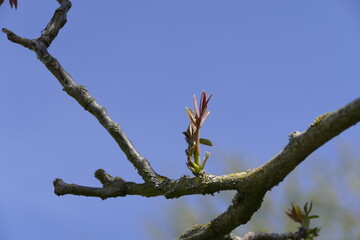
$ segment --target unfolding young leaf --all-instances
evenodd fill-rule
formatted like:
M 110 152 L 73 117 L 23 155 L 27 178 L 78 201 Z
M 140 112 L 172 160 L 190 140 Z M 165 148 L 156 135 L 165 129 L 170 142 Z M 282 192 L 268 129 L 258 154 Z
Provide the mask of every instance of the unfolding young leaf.
M 200 127 L 201 127 L 210 113 L 210 111 L 206 111 L 208 112 L 204 112 L 201 116 L 200 123 Z
M 197 117 L 201 116 L 200 115 L 199 108 L 198 108 L 196 96 L 194 94 L 193 99 L 194 110 L 195 112 Z
M 186 108 L 186 113 L 190 120 L 193 124 L 196 124 L 196 121 L 195 112 L 191 109 L 187 107 Z
M 212 142 L 210 140 L 202 138 L 199 139 L 199 140 L 201 144 L 209 146 L 213 146 Z

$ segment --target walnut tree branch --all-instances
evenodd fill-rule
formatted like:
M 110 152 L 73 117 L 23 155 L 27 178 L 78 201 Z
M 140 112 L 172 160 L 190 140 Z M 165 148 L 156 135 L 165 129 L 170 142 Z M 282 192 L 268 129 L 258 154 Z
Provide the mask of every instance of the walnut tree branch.
M 283 150 L 263 165 L 254 169 L 222 176 L 217 176 L 209 174 L 202 174 L 193 178 L 185 176 L 179 179 L 173 180 L 158 175 L 151 167 L 149 162 L 140 155 L 117 123 L 112 120 L 103 106 L 99 105 L 84 86 L 77 84 L 54 57 L 50 55 L 47 49 L 50 45 L 66 22 L 66 15 L 72 4 L 67 0 L 57 0 L 60 4 L 53 17 L 38 39 L 29 39 L 18 36 L 8 29 L 3 29 L 9 40 L 19 44 L 35 52 L 38 58 L 57 79 L 67 93 L 74 98 L 77 102 L 98 119 L 100 123 L 110 134 L 118 144 L 129 160 L 135 167 L 145 183 L 141 184 L 127 182 L 120 178 L 113 178 L 104 171 L 98 170 L 96 176 L 102 184 L 102 188 L 87 187 L 66 183 L 59 178 L 54 181 L 55 193 L 59 195 L 70 194 L 104 198 L 131 195 L 139 195 L 149 197 L 162 195 L 168 198 L 175 198 L 192 194 L 212 194 L 219 191 L 228 190 L 237 190 L 238 192 L 235 196 L 232 203 L 226 211 L 208 223 L 193 227 L 183 234 L 179 239 L 219 239 L 229 233 L 238 226 L 247 222 L 260 206 L 266 193 L 281 182 L 288 174 L 314 151 L 340 133 L 360 121 L 360 98 L 333 112 L 325 114 L 319 117 L 304 132 L 295 132 L 290 135 L 290 140 Z
M 50 54 L 47 49 L 55 38 L 60 30 L 65 24 L 67 20 L 66 16 L 71 6 L 70 0 L 56 0 L 59 2 L 60 6 L 55 12 L 50 22 L 42 32 L 41 36 L 37 39 L 29 39 L 21 37 L 6 28 L 1 29 L 7 36 L 10 41 L 21 45 L 35 52 L 38 58 L 57 79 L 62 86 L 64 91 L 71 96 L 86 110 L 96 117 L 100 123 L 110 134 L 115 140 L 127 157 L 129 161 L 133 164 L 144 181 L 155 187 L 159 185 L 159 176 L 152 168 L 147 160 L 139 154 L 118 124 L 111 119 L 103 106 L 99 105 L 96 101 L 85 88 L 85 87 L 76 83 L 60 64 L 59 61 Z
M 342 132 L 360 121 L 360 97 L 345 106 L 331 113 L 327 113 L 319 117 L 303 132 L 295 132 L 290 135 L 290 142 L 284 149 L 270 160 L 261 166 L 249 172 L 245 178 L 249 178 L 246 185 L 237 185 L 238 192 L 234 198 L 233 203 L 226 211 L 210 222 L 202 225 L 196 226 L 186 231 L 180 238 L 188 240 L 193 239 L 215 239 L 221 237 L 230 232 L 238 226 L 245 223 L 249 220 L 248 214 L 244 214 L 242 206 L 247 204 L 249 198 L 254 203 L 249 205 L 253 211 L 250 216 L 257 211 L 258 204 L 260 204 L 265 193 L 281 182 L 286 176 L 310 154 L 328 141 Z M 225 227 L 226 231 L 222 231 Z
M 153 191 L 149 188 L 139 195 L 149 197 L 163 195 L 168 198 L 180 197 L 184 195 L 197 194 L 211 194 L 219 191 L 228 190 L 237 190 L 238 192 L 234 198 L 232 204 L 226 211 L 210 222 L 205 224 L 194 227 L 183 234 L 179 239 L 213 239 L 220 238 L 230 232 L 238 226 L 246 223 L 261 205 L 265 193 L 277 185 L 299 164 L 310 154 L 329 140 L 348 128 L 360 121 L 360 98 L 333 112 L 325 114 L 316 119 L 304 132 L 296 132 L 292 133 L 288 145 L 279 153 L 260 167 L 242 172 L 233 173 L 228 175 L 218 176 L 207 174 L 192 178 L 186 176 L 176 180 L 168 180 L 161 183 L 161 190 L 157 191 Z M 62 194 L 74 194 L 74 190 L 70 191 L 62 191 Z M 122 194 L 131 194 L 122 191 Z M 151 195 L 146 191 L 151 191 Z M 59 188 L 55 185 L 55 189 Z
M 237 190 L 245 193 L 251 191 L 267 191 L 278 184 L 299 164 L 310 154 L 322 145 L 346 129 L 360 121 L 360 98 L 331 113 L 327 113 L 325 117 L 318 118 L 308 129 L 303 132 L 296 132 L 291 134 L 291 138 L 287 146 L 270 160 L 258 168 L 252 169 L 242 172 L 237 172 L 227 175 L 218 176 L 210 174 L 199 175 L 198 177 L 192 177 L 185 176 L 179 179 L 174 180 L 166 179 L 160 185 L 161 190 L 157 191 L 153 196 L 163 195 L 167 198 L 177 198 L 185 195 L 200 194 L 212 194 L 220 191 L 229 190 Z M 72 192 L 61 191 L 62 194 L 72 194 Z M 139 195 L 144 196 L 140 192 Z
M 210 222 L 202 225 L 196 226 L 183 234 L 179 239 L 213 239 L 220 238 L 231 231 L 238 226 L 247 222 L 260 206 L 263 198 L 266 192 L 278 184 L 299 164 L 310 154 L 322 145 L 343 131 L 360 121 L 360 98 L 331 113 L 324 114 L 315 120 L 305 132 L 294 132 L 291 136 L 289 143 L 282 151 L 260 167 L 244 172 L 233 173 L 229 175 L 219 176 L 208 174 L 202 175 L 194 178 L 184 177 L 177 180 L 172 180 L 164 181 L 160 190 L 152 190 L 144 185 L 133 185 L 136 190 L 126 192 L 117 190 L 118 186 L 112 188 L 113 193 L 108 196 L 110 197 L 136 194 L 147 197 L 163 195 L 167 198 L 179 197 L 184 195 L 195 194 L 210 194 L 218 191 L 234 189 L 238 191 L 231 206 L 222 214 Z M 100 195 L 94 190 L 92 194 L 81 194 L 82 187 L 77 188 L 74 184 L 72 189 L 59 187 L 55 184 L 56 191 L 61 189 L 61 194 L 71 194 L 102 197 L 105 195 Z M 246 239 L 297 239 L 292 235 L 279 235 L 249 234 Z

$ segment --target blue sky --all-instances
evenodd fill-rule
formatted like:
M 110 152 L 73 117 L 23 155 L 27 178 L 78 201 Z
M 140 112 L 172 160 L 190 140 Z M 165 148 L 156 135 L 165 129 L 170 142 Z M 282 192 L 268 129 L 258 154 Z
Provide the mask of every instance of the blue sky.
M 151 1 L 126 1 L 73 3 L 67 23 L 49 49 L 78 83 L 83 84 L 98 101 L 106 107 L 111 117 L 120 124 L 139 151 L 147 158 L 158 173 L 174 178 L 190 173 L 186 167 L 184 151 L 186 146 L 182 133 L 188 124 L 184 106 L 192 107 L 192 96 L 204 90 L 214 94 L 209 106 L 211 113 L 202 131 L 203 136 L 212 140 L 215 147 L 206 150 L 213 152 L 206 168 L 211 173 L 222 174 L 220 152 L 243 154 L 254 160 L 254 167 L 266 161 L 287 144 L 288 134 L 295 130 L 302 131 L 319 115 L 334 110 L 359 97 L 360 81 L 360 4 L 357 0 L 249 1 Z M 135 196 L 108 200 L 70 196 L 57 197 L 53 192 L 52 181 L 58 177 L 68 182 L 91 186 L 100 186 L 92 174 L 100 167 L 115 176 L 120 176 L 129 181 L 141 181 L 133 167 L 126 159 L 113 140 L 94 118 L 64 92 L 56 80 L 37 59 L 33 52 L 9 42 L 4 34 L 0 38 L 0 65 L 1 71 L 0 106 L 2 113 L 0 120 L 0 187 L 2 191 L 0 202 L 0 239 L 95 239 L 118 236 L 124 239 L 139 239 L 146 236 L 142 219 L 160 214 L 168 201 L 160 197 L 149 199 Z M 24 37 L 37 38 L 58 6 L 56 1 L 19 1 L 18 11 L 11 10 L 6 1 L 0 8 L 0 28 L 5 27 Z M 331 157 L 334 143 L 343 139 L 359 145 L 360 128 L 356 125 L 319 150 L 320 154 Z

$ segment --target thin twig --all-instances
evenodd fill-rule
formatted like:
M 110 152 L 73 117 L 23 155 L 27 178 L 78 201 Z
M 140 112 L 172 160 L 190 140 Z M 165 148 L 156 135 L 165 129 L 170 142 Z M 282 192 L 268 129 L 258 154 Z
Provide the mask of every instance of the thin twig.
M 5 28 L 2 31 L 7 34 L 8 39 L 13 42 L 21 45 L 35 52 L 38 58 L 57 79 L 67 93 L 74 98 L 77 102 L 98 119 L 100 123 L 110 134 L 118 144 L 129 160 L 135 167 L 138 171 L 139 175 L 143 178 L 145 182 L 156 188 L 158 187 L 160 183 L 159 176 L 152 168 L 147 160 L 138 153 L 119 125 L 110 118 L 104 107 L 97 103 L 94 97 L 87 91 L 85 87 L 76 83 L 70 75 L 70 74 L 66 72 L 56 58 L 53 57 L 47 50 L 48 47 L 55 38 L 60 30 L 65 24 L 67 20 L 66 16 L 71 6 L 70 0 L 58 0 L 60 7 L 55 11 L 54 15 L 49 23 L 43 31 L 42 35 L 37 39 L 32 40 L 20 37 L 11 31 Z

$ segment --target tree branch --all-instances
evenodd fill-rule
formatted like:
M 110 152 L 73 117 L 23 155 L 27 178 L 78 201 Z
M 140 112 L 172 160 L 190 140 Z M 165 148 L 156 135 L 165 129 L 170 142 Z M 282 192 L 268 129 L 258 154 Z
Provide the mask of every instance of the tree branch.
M 237 193 L 233 199 L 232 203 L 226 211 L 220 215 L 210 222 L 202 225 L 198 225 L 188 230 L 180 236 L 179 240 L 193 240 L 222 239 L 225 235 L 229 233 L 235 228 L 240 225 L 247 223 L 251 218 L 254 213 L 260 208 L 265 192 L 261 192 L 251 191 L 253 192 L 241 193 Z
M 52 18 L 46 27 L 42 32 L 41 36 L 37 39 L 42 42 L 43 42 L 46 47 L 49 47 L 58 34 L 61 28 L 66 24 L 67 20 L 66 15 L 67 13 L 70 9 L 72 5 L 70 1 L 62 0 L 57 0 L 60 5 L 60 6 L 55 12 Z
M 65 24 L 67 20 L 66 15 L 72 5 L 69 0 L 58 0 L 60 7 L 55 11 L 54 15 L 49 23 L 43 31 L 42 35 L 37 39 L 32 40 L 17 36 L 15 33 L 5 28 L 2 30 L 7 36 L 10 41 L 21 45 L 35 52 L 38 58 L 57 79 L 62 86 L 64 91 L 71 96 L 86 110 L 96 117 L 100 123 L 110 134 L 118 144 L 129 160 L 135 167 L 138 171 L 139 175 L 143 178 L 145 182 L 155 187 L 159 185 L 160 181 L 160 177 L 152 168 L 147 160 L 140 155 L 117 123 L 112 120 L 106 111 L 105 107 L 100 105 L 96 101 L 85 88 L 85 87 L 76 83 L 60 64 L 57 59 L 50 55 L 47 49 L 48 47 L 55 38 L 60 30 Z
M 103 188 L 81 186 L 76 184 L 70 184 L 66 183 L 61 179 L 55 179 L 53 183 L 54 184 L 55 192 L 58 196 L 66 194 L 70 194 L 74 195 L 83 196 L 99 197 L 104 200 L 105 199 L 115 197 L 123 197 L 127 195 L 138 195 L 146 197 L 152 197 L 161 195 L 160 191 L 145 183 L 141 184 L 125 181 L 121 178 L 117 177 L 114 178 L 103 170 L 101 168 L 95 172 L 95 177 L 103 184 Z
M 199 175 L 198 177 L 192 177 L 185 176 L 179 179 L 173 180 L 165 178 L 160 185 L 160 190 L 156 192 L 153 196 L 163 195 L 167 198 L 177 198 L 185 195 L 200 194 L 212 194 L 220 191 L 229 190 L 237 190 L 244 193 L 251 191 L 267 191 L 278 184 L 299 164 L 310 154 L 322 145 L 346 129 L 360 121 L 360 98 L 350 103 L 338 110 L 328 114 L 320 120 L 316 120 L 306 131 L 292 133 L 288 145 L 279 153 L 260 167 L 242 172 L 237 172 L 227 175 L 218 176 L 210 174 Z M 62 190 L 60 194 L 72 194 L 73 191 L 69 192 Z M 138 192 L 138 195 L 145 196 L 149 195 Z
M 287 146 L 270 160 L 258 168 L 222 176 L 217 176 L 209 174 L 201 174 L 194 178 L 185 176 L 176 180 L 171 180 L 156 173 L 145 158 L 140 155 L 117 123 L 112 120 L 103 106 L 99 105 L 84 86 L 77 84 L 54 57 L 50 55 L 47 49 L 50 45 L 66 22 L 66 15 L 72 4 L 67 0 L 57 0 L 60 4 L 53 17 L 38 39 L 29 39 L 21 37 L 6 28 L 2 30 L 12 42 L 19 44 L 35 52 L 38 58 L 57 79 L 67 93 L 71 96 L 86 110 L 96 117 L 102 126 L 107 130 L 117 143 L 128 159 L 135 167 L 145 183 L 141 184 L 127 182 L 120 178 L 114 178 L 100 169 L 94 174 L 102 184 L 102 188 L 80 186 L 75 184 L 68 184 L 58 178 L 54 182 L 55 193 L 59 195 L 69 194 L 104 198 L 131 195 L 137 195 L 149 197 L 162 195 L 168 198 L 175 198 L 192 194 L 212 194 L 219 191 L 228 190 L 238 190 L 230 207 L 223 213 L 209 223 L 193 227 L 182 235 L 179 239 L 220 239 L 238 226 L 246 223 L 261 205 L 263 198 L 268 191 L 278 184 L 298 165 L 310 154 L 325 143 L 345 130 L 360 121 L 360 97 L 336 111 L 319 116 L 304 132 L 295 132 L 290 135 L 290 140 Z
M 249 208 L 254 212 L 249 213 L 250 218 L 257 210 L 266 192 L 270 190 L 277 185 L 298 165 L 309 155 L 318 148 L 343 131 L 360 121 L 360 97 L 345 106 L 331 113 L 327 113 L 315 119 L 315 120 L 305 132 L 295 132 L 290 135 L 290 142 L 281 152 L 263 165 L 253 170 L 243 179 L 246 184 L 242 185 L 237 185 L 238 192 L 233 200 L 233 204 L 222 214 L 209 223 L 194 227 L 184 233 L 180 238 L 188 240 L 193 239 L 215 239 L 224 235 L 230 232 L 238 226 L 245 223 L 250 219 L 247 214 L 244 214 L 245 209 L 242 209 L 243 206 L 249 204 Z M 247 203 L 247 199 L 251 199 L 251 203 Z M 220 227 L 216 227 L 215 223 L 219 223 Z M 224 234 L 223 227 L 228 231 Z M 239 197 L 244 201 L 238 201 Z

